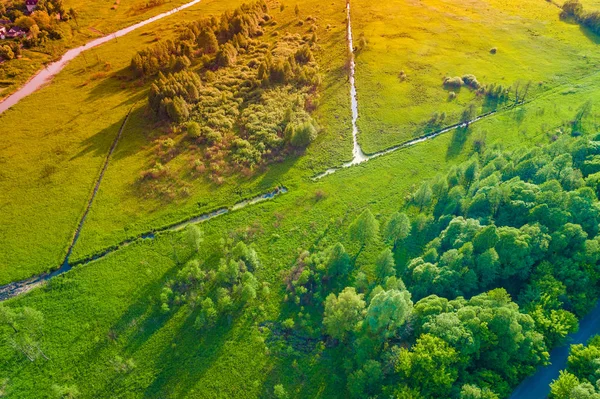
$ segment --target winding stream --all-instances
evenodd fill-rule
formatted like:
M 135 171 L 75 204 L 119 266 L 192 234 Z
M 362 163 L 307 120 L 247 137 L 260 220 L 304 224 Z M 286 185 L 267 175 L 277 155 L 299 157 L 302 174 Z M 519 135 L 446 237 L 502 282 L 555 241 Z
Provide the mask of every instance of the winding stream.
M 350 72 L 349 76 L 350 84 L 351 109 L 352 113 L 352 124 L 353 146 L 353 160 L 344 165 L 351 166 L 368 160 L 368 157 L 363 152 L 358 142 L 358 137 L 357 139 L 358 131 L 357 123 L 358 117 L 358 106 L 357 93 L 355 83 L 355 59 L 351 21 L 350 1 L 348 0 L 346 9 L 347 13 L 347 38 L 350 60 Z
M 10 95 L 0 102 L 0 115 L 16 104 L 22 99 L 38 90 L 65 67 L 67 63 L 85 51 L 127 34 L 146 25 L 176 13 L 201 2 L 201 0 L 194 0 L 171 10 L 157 15 L 128 27 L 99 38 L 93 40 L 79 47 L 68 50 L 58 61 L 49 64 L 39 72 L 23 86 L 14 93 Z
M 273 190 L 264 194 L 236 203 L 230 208 L 223 208 L 207 213 L 170 225 L 140 235 L 134 238 L 129 239 L 109 248 L 98 254 L 74 263 L 69 263 L 69 258 L 82 226 L 91 202 L 90 203 L 79 225 L 71 245 L 63 263 L 59 269 L 23 280 L 10 283 L 0 287 L 0 302 L 28 292 L 54 277 L 61 275 L 69 271 L 76 266 L 81 266 L 102 258 L 114 252 L 135 242 L 142 240 L 154 239 L 157 233 L 169 231 L 179 231 L 191 224 L 200 223 L 239 209 L 262 202 L 269 200 L 277 196 L 288 192 L 287 188 L 283 186 L 279 186 Z

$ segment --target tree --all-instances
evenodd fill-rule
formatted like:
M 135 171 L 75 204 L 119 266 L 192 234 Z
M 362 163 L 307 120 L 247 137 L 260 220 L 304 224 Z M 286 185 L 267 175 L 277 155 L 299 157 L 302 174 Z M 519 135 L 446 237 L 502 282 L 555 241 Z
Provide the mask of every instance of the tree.
M 211 298 L 205 298 L 201 304 L 201 309 L 200 313 L 195 322 L 195 328 L 200 329 L 207 327 L 212 327 L 215 323 L 217 319 L 218 315 L 217 309 L 215 308 L 214 303 Z
M 10 331 L 9 340 L 10 345 L 17 351 L 26 356 L 28 360 L 33 362 L 40 357 L 49 360 L 40 347 L 39 341 L 42 335 L 42 331 L 44 318 L 42 313 L 34 309 L 27 307 L 13 309 L 0 304 L 0 326 L 8 327 Z
M 77 387 L 78 386 L 72 385 L 67 385 L 61 386 L 56 384 L 52 386 L 52 390 L 55 398 L 60 399 L 76 399 L 80 397 L 80 392 Z
M 363 299 L 364 294 L 357 294 L 355 288 L 351 287 L 346 287 L 337 297 L 332 293 L 325 299 L 325 307 L 323 323 L 328 334 L 334 338 L 342 340 L 345 338 L 347 332 L 353 331 L 364 316 L 364 310 L 366 305 Z
M 410 220 L 406 214 L 404 213 L 395 212 L 390 218 L 387 222 L 384 229 L 384 237 L 387 242 L 393 245 L 394 252 L 398 243 L 404 240 L 409 236 L 411 231 L 411 227 Z
M 424 207 L 428 207 L 431 203 L 433 194 L 430 184 L 426 182 L 422 184 L 419 188 L 413 195 L 413 202 L 419 207 L 419 211 L 422 211 Z
M 34 25 L 36 25 L 36 21 L 32 18 L 27 16 L 21 16 L 15 20 L 15 25 L 23 29 L 28 30 Z
M 187 233 L 187 237 L 189 245 L 195 253 L 199 252 L 201 243 L 203 242 L 204 238 L 203 239 L 204 234 L 202 230 L 196 225 L 191 224 L 186 227 Z
M 392 337 L 396 335 L 399 328 L 404 325 L 412 311 L 413 304 L 411 300 L 411 294 L 406 290 L 402 291 L 395 289 L 381 292 L 372 299 L 367 310 L 366 317 L 366 322 L 371 332 L 376 335 L 386 338 Z
M 455 350 L 443 340 L 428 334 L 423 334 L 418 338 L 416 343 L 409 353 L 406 349 L 402 349 L 405 361 L 398 364 L 398 369 L 404 374 L 406 381 L 420 388 L 422 393 L 429 397 L 447 397 L 453 384 L 458 379 L 458 356 Z
M 311 121 L 306 121 L 297 125 L 288 124 L 288 126 L 293 126 L 291 127 L 292 131 L 287 133 L 291 135 L 290 144 L 295 147 L 302 148 L 307 147 L 310 143 L 316 139 L 317 135 L 317 130 Z
M 350 238 L 355 241 L 361 244 L 361 250 L 367 244 L 376 238 L 379 229 L 377 221 L 369 209 L 367 208 L 356 218 L 349 228 Z
M 69 17 L 75 20 L 77 27 L 79 27 L 78 20 L 77 18 L 79 14 L 78 13 L 75 9 L 71 7 L 68 12 Z
M 375 266 L 375 271 L 377 278 L 381 281 L 385 280 L 385 278 L 396 275 L 395 263 L 392 251 L 387 247 L 379 256 L 376 261 Z
M 342 244 L 338 242 L 332 247 L 328 251 L 326 263 L 327 269 L 327 275 L 334 277 L 339 277 L 344 276 L 349 273 L 352 267 L 351 259 Z
M 295 7 L 294 12 L 297 18 L 299 17 L 300 11 L 298 4 L 296 4 Z
M 219 44 L 215 34 L 213 30 L 205 28 L 201 30 L 197 38 L 198 45 L 201 50 L 206 54 L 215 54 L 218 50 Z
M 7 45 L 2 45 L 4 46 L 0 46 L 0 59 L 8 60 L 12 60 L 14 57 L 14 53 L 11 48 L 11 47 Z
M 499 396 L 488 388 L 480 388 L 475 385 L 467 384 L 462 386 L 460 394 L 460 399 L 499 399 Z
M 287 399 L 290 397 L 289 396 L 282 384 L 278 384 L 274 386 L 274 396 L 278 399 Z
M 379 389 L 383 378 L 383 374 L 380 362 L 371 359 L 366 361 L 362 368 L 352 373 L 348 378 L 348 390 L 353 398 L 362 398 L 369 397 Z

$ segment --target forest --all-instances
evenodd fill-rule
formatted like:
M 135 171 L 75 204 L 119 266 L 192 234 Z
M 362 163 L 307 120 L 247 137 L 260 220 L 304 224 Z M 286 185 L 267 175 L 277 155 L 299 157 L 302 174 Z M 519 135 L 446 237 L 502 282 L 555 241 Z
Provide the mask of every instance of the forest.
M 597 360 L 600 356 L 600 347 L 599 336 L 595 334 L 586 345 L 581 344 L 571 345 L 566 370 L 562 370 L 558 379 L 551 384 L 551 391 L 550 398 L 555 399 L 582 398 L 596 399 L 600 397 L 600 392 L 598 389 L 598 379 L 600 370 L 598 368 Z
M 280 326 L 293 332 L 285 345 L 294 346 L 294 339 L 319 339 L 327 346 L 339 346 L 344 353 L 349 392 L 356 398 L 382 395 L 403 398 L 505 398 L 520 380 L 548 361 L 548 350 L 562 343 L 566 336 L 577 329 L 578 319 L 588 312 L 598 299 L 600 243 L 598 235 L 600 166 L 600 142 L 596 140 L 563 138 L 545 147 L 512 151 L 489 150 L 422 185 L 411 195 L 407 207 L 387 217 L 380 223 L 367 208 L 349 227 L 347 234 L 357 245 L 358 253 L 347 253 L 342 244 L 302 253 L 284 281 L 293 316 Z M 356 269 L 352 261 L 380 235 L 388 244 L 372 265 Z

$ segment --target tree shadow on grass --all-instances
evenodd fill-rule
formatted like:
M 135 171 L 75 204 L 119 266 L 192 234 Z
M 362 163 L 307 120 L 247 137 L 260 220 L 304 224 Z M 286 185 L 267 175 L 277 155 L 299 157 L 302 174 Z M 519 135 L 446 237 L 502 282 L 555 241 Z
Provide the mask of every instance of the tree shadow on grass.
M 122 119 L 105 128 L 93 135 L 87 138 L 80 143 L 81 148 L 79 152 L 71 157 L 69 160 L 72 161 L 79 158 L 91 155 L 95 157 L 105 157 L 108 153 L 121 127 L 126 116 L 124 113 Z
M 90 102 L 103 99 L 108 96 L 113 96 L 118 94 L 127 96 L 127 100 L 116 107 L 126 104 L 131 104 L 141 99 L 146 97 L 147 86 L 149 86 L 149 82 L 145 82 L 140 80 L 135 80 L 128 68 L 126 67 L 108 74 L 107 76 L 101 78 L 102 80 L 92 88 L 87 97 L 86 101 Z
M 462 151 L 469 135 L 470 135 L 470 130 L 468 126 L 464 127 L 459 127 L 454 130 L 451 140 L 448 147 L 446 155 L 446 159 L 450 159 L 454 158 L 459 155 Z

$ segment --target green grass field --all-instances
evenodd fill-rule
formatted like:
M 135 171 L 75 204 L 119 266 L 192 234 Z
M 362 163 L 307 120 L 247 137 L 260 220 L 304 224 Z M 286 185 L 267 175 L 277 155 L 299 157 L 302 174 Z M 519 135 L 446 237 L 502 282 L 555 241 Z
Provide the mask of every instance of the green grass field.
M 72 62 L 45 88 L 26 98 L 14 107 L 0 116 L 4 142 L 0 152 L 3 166 L 0 182 L 3 211 L 1 234 L 5 248 L 0 255 L 1 272 L 0 281 L 4 283 L 27 277 L 57 267 L 63 259 L 68 244 L 84 208 L 108 150 L 122 122 L 132 106 L 145 97 L 145 88 L 124 84 L 116 78 L 108 78 L 127 66 L 136 50 L 146 47 L 158 34 L 168 36 L 172 31 L 173 22 L 183 17 L 179 15 L 175 19 L 167 20 L 88 52 L 85 58 L 79 57 Z M 196 18 L 206 12 L 220 13 L 224 7 L 215 1 L 207 1 L 184 13 L 190 18 Z M 107 62 L 112 66 L 106 71 Z
M 447 125 L 458 121 L 464 109 L 473 103 L 476 115 L 494 109 L 499 105 L 485 100 L 466 86 L 459 90 L 446 88 L 442 83 L 444 77 L 474 74 L 481 84 L 500 84 L 506 87 L 531 82 L 528 98 L 595 72 L 600 60 L 596 51 L 598 38 L 578 26 L 558 19 L 560 11 L 553 3 L 535 0 L 519 1 L 477 1 L 429 0 L 417 3 L 401 0 L 396 0 L 382 4 L 359 0 L 353 3 L 352 13 L 355 41 L 363 35 L 369 44 L 357 56 L 357 87 L 361 116 L 359 120 L 360 139 L 364 152 L 371 153 L 408 140 L 433 129 L 428 123 L 434 113 L 446 113 L 447 117 L 439 126 Z M 453 101 L 449 99 L 449 91 L 455 91 L 457 95 Z M 405 80 L 398 77 L 402 70 L 406 75 Z
M 339 234 L 366 205 L 380 218 L 401 207 L 404 198 L 418 183 L 471 156 L 474 138 L 482 131 L 487 131 L 487 145 L 504 143 L 507 148 L 526 143 L 547 143 L 550 138 L 529 126 L 527 135 L 513 128 L 503 131 L 497 128 L 516 117 L 508 113 L 471 126 L 473 130 L 462 139 L 450 134 L 337 173 L 318 182 L 303 181 L 290 186 L 290 192 L 271 201 L 243 209 L 202 224 L 206 233 L 203 254 L 210 254 L 218 240 L 230 232 L 255 231 L 250 241 L 257 246 L 263 264 L 257 277 L 271 285 L 271 295 L 235 316 L 230 323 L 224 322 L 209 333 L 201 335 L 194 330 L 188 308 L 184 307 L 169 317 L 160 314 L 157 304 L 161 286 L 177 269 L 173 259 L 184 259 L 187 251 L 181 244 L 183 233 L 163 233 L 154 241 L 144 240 L 92 263 L 79 267 L 43 288 L 9 302 L 11 306 L 28 305 L 44 312 L 46 323 L 43 346 L 52 361 L 47 363 L 29 363 L 2 347 L 2 375 L 9 379 L 10 392 L 20 392 L 25 397 L 50 391 L 52 385 L 76 385 L 85 397 L 269 397 L 275 384 L 283 383 L 295 397 L 340 397 L 339 382 L 343 376 L 341 365 L 335 361 L 335 350 L 305 353 L 294 365 L 295 356 L 283 357 L 268 354 L 257 326 L 263 321 L 284 318 L 280 272 L 287 269 L 295 259 L 298 248 L 309 248 L 318 243 L 340 241 L 352 248 L 347 238 Z M 119 374 L 111 364 L 115 356 L 133 360 L 136 366 L 129 374 Z M 366 251 L 358 259 L 359 266 L 373 262 L 373 253 Z M 593 116 L 586 121 L 590 130 L 596 127 Z M 324 199 L 317 200 L 316 191 L 322 191 Z M 535 113 L 532 105 L 525 111 Z
M 323 37 L 321 55 L 325 79 L 316 116 L 321 127 L 320 138 L 299 158 L 292 158 L 250 178 L 234 178 L 218 187 L 202 178 L 197 180 L 183 176 L 192 186 L 191 195 L 187 198 L 170 203 L 152 199 L 143 199 L 132 184 L 152 160 L 152 138 L 160 134 L 145 114 L 146 87 L 125 83 L 113 76 L 124 73 L 136 51 L 147 46 L 158 36 L 168 38 L 175 24 L 209 15 L 217 15 L 242 3 L 235 1 L 226 2 L 206 1 L 188 10 L 93 50 L 69 64 L 46 89 L 32 95 L 0 117 L 0 121 L 10 134 L 6 141 L 11 144 L 0 149 L 8 163 L 3 173 L 14 178 L 6 178 L 0 182 L 6 195 L 3 229 L 7 245 L 0 262 L 6 272 L 1 274 L 0 282 L 9 282 L 59 266 L 105 156 L 125 115 L 134 106 L 133 112 L 112 160 L 74 256 L 85 256 L 143 232 L 262 193 L 285 181 L 296 179 L 306 179 L 332 165 L 348 159 L 351 148 L 349 128 L 349 98 L 343 63 L 345 52 L 343 16 L 344 9 L 338 5 L 314 14 L 324 16 L 319 34 Z M 28 134 L 24 137 L 21 122 L 30 109 L 45 109 L 51 101 L 56 110 L 48 117 L 45 112 L 28 116 Z M 274 18 L 292 19 L 294 10 L 290 5 L 282 12 L 273 10 Z M 280 23 L 277 30 L 301 31 L 306 28 Z M 30 198 L 26 206 L 13 198 Z M 16 151 L 28 145 L 36 147 L 28 151 Z M 45 209 L 45 217 L 40 221 L 39 209 Z M 107 61 L 111 66 L 109 71 L 104 71 Z

